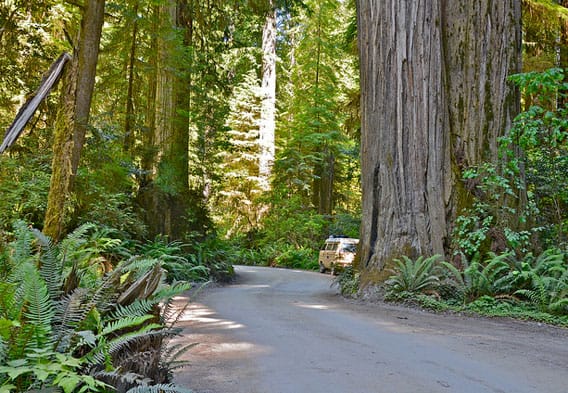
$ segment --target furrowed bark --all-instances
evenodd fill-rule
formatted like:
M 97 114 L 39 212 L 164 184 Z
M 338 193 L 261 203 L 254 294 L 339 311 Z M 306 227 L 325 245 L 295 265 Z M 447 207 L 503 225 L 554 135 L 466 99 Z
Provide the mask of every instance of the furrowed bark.
M 481 0 L 474 5 L 465 1 L 436 0 L 412 2 L 400 0 L 360 0 L 358 4 L 359 46 L 361 60 L 363 221 L 361 231 L 361 247 L 357 263 L 364 284 L 382 281 L 388 276 L 392 261 L 404 255 L 414 258 L 420 255 L 444 254 L 448 252 L 451 232 L 456 215 L 468 202 L 461 184 L 461 171 L 467 166 L 497 158 L 497 137 L 507 130 L 518 108 L 518 96 L 505 80 L 507 76 L 518 71 L 520 63 L 520 8 L 517 0 Z

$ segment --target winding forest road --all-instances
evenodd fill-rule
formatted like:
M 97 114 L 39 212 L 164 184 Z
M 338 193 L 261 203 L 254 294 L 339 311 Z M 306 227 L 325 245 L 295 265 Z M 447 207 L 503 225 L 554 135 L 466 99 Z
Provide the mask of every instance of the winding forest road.
M 181 341 L 199 343 L 185 355 L 191 364 L 176 374 L 175 382 L 199 393 L 435 393 L 443 392 L 470 393 L 496 392 L 517 393 L 568 393 L 568 330 L 538 324 L 499 319 L 471 318 L 455 315 L 437 315 L 406 308 L 381 304 L 365 304 L 342 299 L 330 285 L 332 277 L 316 273 L 256 267 L 236 267 L 237 279 L 233 285 L 206 289 L 194 299 L 179 323 L 184 330 Z

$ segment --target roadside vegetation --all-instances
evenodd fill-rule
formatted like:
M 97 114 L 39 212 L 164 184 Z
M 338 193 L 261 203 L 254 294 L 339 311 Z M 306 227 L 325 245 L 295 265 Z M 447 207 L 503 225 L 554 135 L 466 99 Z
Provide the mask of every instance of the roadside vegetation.
M 464 257 L 459 267 L 445 261 L 439 256 L 398 261 L 390 279 L 385 282 L 385 300 L 410 304 L 436 311 L 452 311 L 474 313 L 489 316 L 496 316 L 532 320 L 568 327 L 568 252 L 555 249 L 550 249 L 535 257 L 530 253 L 518 259 L 513 253 L 490 254 L 483 261 L 477 256 L 469 262 Z
M 2 141 L 0 157 L 0 393 L 27 391 L 102 392 L 184 391 L 170 384 L 172 371 L 182 365 L 177 358 L 191 348 L 170 346 L 178 310 L 171 299 L 187 290 L 211 281 L 230 282 L 236 264 L 318 270 L 318 251 L 330 234 L 359 238 L 361 226 L 376 218 L 362 215 L 361 118 L 356 6 L 354 0 L 232 1 L 139 0 L 111 1 L 5 1 L 0 10 L 0 69 L 0 127 L 13 137 L 10 143 Z M 566 18 L 566 8 L 546 0 L 525 0 L 524 30 L 530 42 L 523 56 L 531 68 L 509 80 L 523 91 L 523 109 L 509 133 L 500 140 L 500 160 L 463 168 L 460 187 L 467 191 L 445 257 L 409 255 L 399 259 L 385 284 L 387 300 L 415 303 L 433 309 L 477 312 L 538 320 L 566 326 L 568 225 L 568 77 L 555 61 L 559 41 L 567 48 L 566 29 L 550 28 Z M 79 51 L 100 48 L 85 59 L 89 66 L 70 68 L 34 111 L 23 111 L 37 95 L 44 74 L 58 57 L 79 63 Z M 358 293 L 361 273 L 355 264 L 336 277 L 343 294 Z M 70 103 L 77 81 L 88 77 L 92 90 L 76 105 Z M 83 35 L 83 21 L 99 20 L 99 30 Z M 74 124 L 79 110 L 88 124 Z M 26 112 L 27 123 L 13 120 Z M 546 11 L 549 19 L 537 17 Z
M 172 269 L 179 260 L 173 253 L 157 255 L 146 247 L 137 255 L 110 232 L 91 224 L 82 225 L 56 244 L 37 230 L 30 228 L 22 221 L 16 221 L 12 232 L 5 237 L 0 252 L 0 392 L 49 391 L 53 388 L 66 392 L 118 392 L 187 391 L 171 384 L 172 370 L 184 364 L 178 358 L 192 346 L 172 345 L 171 341 L 177 334 L 176 319 L 184 310 L 184 305 L 174 305 L 173 298 L 193 287 L 188 281 L 177 281 Z M 203 280 L 208 278 L 204 267 L 187 264 L 183 273 L 176 271 L 177 275 Z
M 384 284 L 385 300 L 412 304 L 438 311 L 449 310 L 540 321 L 568 327 L 568 169 L 568 87 L 563 69 L 554 68 L 544 71 L 516 75 L 510 78 L 522 91 L 526 101 L 525 110 L 516 117 L 512 131 L 501 139 L 500 152 L 502 159 L 498 164 L 488 163 L 467 169 L 463 175 L 463 183 L 473 196 L 471 207 L 463 210 L 457 220 L 452 239 L 452 252 L 445 258 L 439 255 L 413 258 L 406 256 L 396 260 L 389 279 Z M 336 280 L 343 293 L 353 294 L 358 291 L 358 275 L 351 268 Z

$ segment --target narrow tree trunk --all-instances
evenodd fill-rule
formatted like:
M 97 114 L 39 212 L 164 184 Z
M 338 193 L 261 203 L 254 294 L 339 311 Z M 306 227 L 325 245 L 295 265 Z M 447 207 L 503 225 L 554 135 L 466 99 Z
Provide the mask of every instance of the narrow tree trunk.
M 156 152 L 154 146 L 154 132 L 156 125 L 156 101 L 157 79 L 157 55 L 152 55 L 149 59 L 149 63 L 150 69 L 148 79 L 148 88 L 146 98 L 146 103 L 144 129 L 141 139 L 142 141 L 142 151 L 141 164 L 142 172 L 139 179 L 140 189 L 144 189 L 151 181 L 153 177 L 152 171 L 153 163 L 155 159 Z M 152 31 L 153 33 L 150 45 L 152 54 L 157 54 L 158 50 L 158 39 L 157 39 L 159 28 L 159 8 L 156 6 L 151 6 L 147 12 L 151 15 Z
M 326 143 L 318 149 L 322 160 L 314 167 L 314 180 L 312 186 L 312 199 L 314 206 L 318 208 L 318 213 L 324 215 L 331 215 L 333 207 L 333 197 L 335 158 L 328 144 Z M 317 24 L 317 37 L 316 62 L 314 86 L 314 99 L 313 106 L 316 107 L 323 105 L 321 101 L 323 95 L 321 91 L 320 80 L 320 76 L 322 57 L 322 42 L 324 38 L 322 35 L 322 8 L 321 4 L 318 10 Z M 318 111 L 317 118 L 318 125 L 325 123 Z M 321 133 L 327 132 L 330 130 L 323 130 L 319 125 L 314 132 Z
M 424 3 L 399 0 L 359 0 L 358 5 L 359 37 L 361 64 L 363 222 L 361 232 L 361 249 L 358 263 L 364 284 L 384 280 L 393 259 L 406 255 L 410 256 L 443 254 L 447 251 L 453 223 L 459 208 L 467 204 L 460 182 L 462 168 L 496 158 L 496 139 L 509 125 L 517 107 L 516 95 L 506 82 L 506 76 L 518 70 L 520 47 L 518 30 L 520 12 L 517 0 L 483 0 L 473 4 L 464 0 L 434 0 Z
M 135 16 L 134 18 L 132 30 L 132 39 L 130 48 L 128 68 L 128 85 L 126 101 L 126 114 L 125 119 L 124 142 L 124 151 L 131 151 L 135 141 L 134 128 L 134 122 L 135 118 L 134 109 L 134 99 L 133 95 L 134 87 L 134 71 L 135 67 L 137 43 L 138 25 L 138 12 L 139 2 L 136 0 L 134 6 L 133 12 Z
M 269 3 L 270 10 L 266 16 L 263 28 L 262 43 L 263 56 L 262 63 L 262 78 L 261 87 L 263 96 L 261 110 L 261 115 L 259 129 L 260 159 L 259 157 L 259 176 L 263 179 L 264 187 L 268 189 L 269 182 L 275 155 L 275 123 L 276 101 L 276 12 L 272 0 Z
M 100 40 L 104 15 L 104 0 L 88 0 L 85 5 L 79 40 L 78 49 L 67 68 L 64 80 L 61 108 L 56 125 L 54 141 L 54 152 L 48 202 L 44 225 L 44 233 L 57 241 L 62 236 L 68 214 L 66 203 L 70 198 L 88 125 L 92 94 L 94 87 Z

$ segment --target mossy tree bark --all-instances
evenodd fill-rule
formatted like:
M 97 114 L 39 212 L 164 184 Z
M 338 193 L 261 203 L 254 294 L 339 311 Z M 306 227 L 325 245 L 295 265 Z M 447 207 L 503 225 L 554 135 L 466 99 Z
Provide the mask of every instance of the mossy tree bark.
M 61 96 L 61 108 L 56 122 L 53 153 L 52 172 L 48 197 L 48 204 L 44 222 L 43 232 L 55 240 L 59 240 L 65 232 L 65 224 L 69 215 L 68 201 L 70 200 L 88 125 L 91 102 L 94 87 L 100 40 L 104 16 L 105 0 L 90 0 L 85 2 L 80 31 L 78 45 L 71 61 L 67 66 L 64 77 L 63 92 Z
M 520 71 L 520 3 L 516 0 L 482 0 L 473 4 L 464 0 L 434 0 L 425 3 L 400 0 L 360 0 L 358 4 L 359 44 L 361 67 L 363 222 L 361 232 L 361 248 L 357 264 L 364 284 L 385 280 L 393 259 L 406 255 L 410 256 L 443 254 L 448 251 L 453 222 L 460 209 L 468 204 L 467 191 L 461 185 L 462 168 L 488 160 L 497 160 L 497 139 L 509 126 L 518 108 L 518 94 L 506 80 L 506 76 Z

